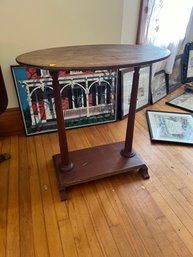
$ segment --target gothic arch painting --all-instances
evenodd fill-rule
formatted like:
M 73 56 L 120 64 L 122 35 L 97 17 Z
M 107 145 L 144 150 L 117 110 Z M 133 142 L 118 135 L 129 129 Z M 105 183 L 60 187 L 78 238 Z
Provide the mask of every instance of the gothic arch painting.
M 66 129 L 115 121 L 117 114 L 116 102 L 117 80 L 117 71 L 109 70 L 101 70 L 103 71 L 67 72 L 61 71 L 59 78 L 61 96 L 65 123 Z M 22 67 L 17 65 L 18 66 L 11 66 L 12 73 L 17 93 L 19 103 L 21 111 L 26 132 L 26 135 L 33 135 L 57 130 L 55 107 L 53 95 L 52 80 L 48 71 L 26 67 Z

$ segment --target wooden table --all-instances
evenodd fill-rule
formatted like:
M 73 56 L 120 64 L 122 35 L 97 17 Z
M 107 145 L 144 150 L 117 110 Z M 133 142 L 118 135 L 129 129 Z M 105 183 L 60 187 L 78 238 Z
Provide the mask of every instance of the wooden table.
M 166 59 L 170 54 L 168 50 L 151 46 L 129 45 L 120 45 L 98 45 L 78 46 L 62 47 L 39 50 L 23 54 L 17 57 L 16 60 L 19 64 L 49 70 L 51 76 L 53 80 L 53 90 L 57 120 L 60 150 L 60 153 L 53 156 L 61 200 L 67 199 L 66 188 L 78 184 L 110 176 L 135 170 L 139 171 L 145 179 L 149 178 L 148 169 L 144 162 L 138 156 L 132 147 L 137 94 L 138 90 L 139 72 L 141 66 L 151 64 Z M 68 152 L 68 148 L 60 92 L 60 86 L 58 80 L 60 70 L 71 71 L 84 70 L 110 69 L 125 68 L 134 66 L 134 73 L 132 87 L 131 98 L 125 142 L 121 142 L 79 150 L 78 151 Z

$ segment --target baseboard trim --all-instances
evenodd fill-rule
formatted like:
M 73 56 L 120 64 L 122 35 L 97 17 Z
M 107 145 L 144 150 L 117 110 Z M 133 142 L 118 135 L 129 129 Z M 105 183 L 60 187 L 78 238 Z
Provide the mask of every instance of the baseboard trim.
M 0 136 L 2 137 L 7 136 L 20 135 L 25 134 L 24 126 L 23 123 L 21 113 L 19 107 L 17 109 L 17 107 L 15 108 L 8 108 L 4 113 L 0 115 Z

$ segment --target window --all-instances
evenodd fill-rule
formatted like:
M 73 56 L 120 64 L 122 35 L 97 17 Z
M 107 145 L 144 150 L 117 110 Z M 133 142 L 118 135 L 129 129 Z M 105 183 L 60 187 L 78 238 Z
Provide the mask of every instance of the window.
M 193 5 L 192 0 L 155 0 L 141 0 L 140 18 L 139 22 L 137 42 L 138 43 L 152 44 L 158 46 L 166 47 L 171 51 L 171 55 L 168 59 L 166 63 L 165 70 L 168 74 L 171 74 L 175 58 L 185 38 L 187 32 L 188 24 L 191 22 L 192 16 L 191 14 Z

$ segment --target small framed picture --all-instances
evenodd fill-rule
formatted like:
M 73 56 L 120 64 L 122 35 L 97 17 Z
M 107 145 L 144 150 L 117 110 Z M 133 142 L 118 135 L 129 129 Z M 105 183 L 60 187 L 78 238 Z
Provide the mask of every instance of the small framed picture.
M 185 47 L 182 59 L 182 83 L 184 84 L 193 81 L 193 42 L 185 44 Z
M 147 116 L 147 120 L 149 128 L 150 136 L 152 141 L 156 141 L 172 143 L 185 144 L 193 144 L 193 118 L 192 114 L 188 113 L 167 112 L 161 111 L 155 111 L 149 110 L 146 112 Z
M 166 78 L 168 75 L 168 93 L 170 93 L 177 89 L 182 83 L 181 80 L 181 73 L 182 65 L 181 67 L 182 61 L 182 56 L 183 56 L 182 54 L 178 54 L 175 59 L 174 61 L 173 70 L 172 68 L 172 73 L 170 74 L 166 74 Z
M 72 71 L 68 72 L 62 71 L 59 72 L 59 79 L 61 99 L 66 129 L 99 124 L 116 121 L 117 117 L 116 99 L 117 81 L 117 70 L 102 70 L 98 71 L 87 71 L 83 72 L 79 71 L 76 72 Z M 17 65 L 11 67 L 13 78 L 15 85 L 26 134 L 27 136 L 56 131 L 57 127 L 55 105 L 53 94 L 52 78 L 47 70 L 43 70 L 30 67 L 24 67 Z
M 166 102 L 166 104 L 179 108 L 183 110 L 184 110 L 188 111 L 193 112 L 193 92 L 183 92 L 183 93 L 173 98 Z
M 157 72 L 152 79 L 151 84 L 151 96 L 152 104 L 156 103 L 158 101 L 167 95 L 167 90 L 166 75 L 164 70 L 160 70 L 162 71 Z
M 120 70 L 120 74 L 121 80 L 120 85 L 121 83 L 121 94 L 120 92 L 121 97 L 120 101 L 121 105 L 121 119 L 127 116 L 129 111 L 131 97 L 132 81 L 133 81 L 134 69 L 132 68 L 126 68 L 128 69 L 124 69 Z M 152 66 L 145 66 L 140 69 L 140 73 L 138 91 L 137 103 L 136 110 L 140 110 L 141 109 L 149 104 L 150 78 L 151 71 L 150 67 Z

